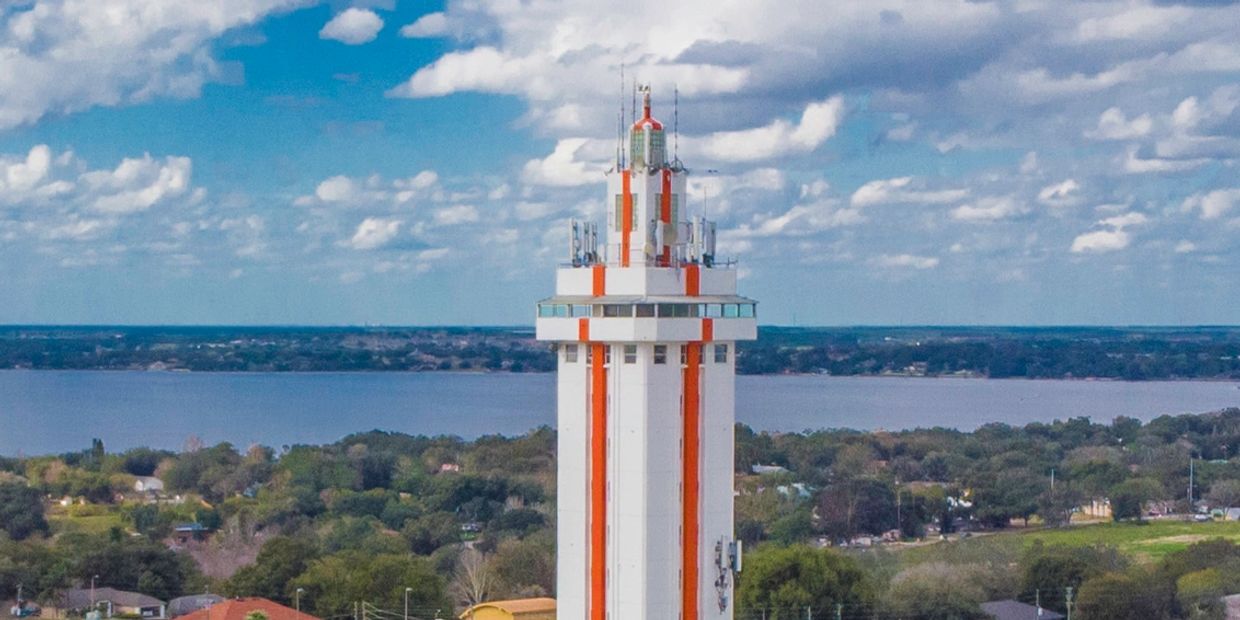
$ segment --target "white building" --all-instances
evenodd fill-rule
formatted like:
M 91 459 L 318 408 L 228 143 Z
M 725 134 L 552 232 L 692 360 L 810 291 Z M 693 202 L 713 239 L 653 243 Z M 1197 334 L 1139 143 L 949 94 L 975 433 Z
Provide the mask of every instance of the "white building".
M 650 116 L 650 89 L 644 89 L 643 117 L 632 125 L 627 146 L 618 149 L 616 166 L 609 171 L 605 252 L 601 252 L 596 225 L 573 222 L 569 263 L 556 271 L 556 295 L 538 304 L 537 338 L 558 343 L 558 543 L 557 576 L 558 617 L 567 620 L 692 620 L 733 618 L 733 573 L 739 569 L 739 547 L 733 539 L 734 368 L 736 341 L 756 338 L 755 301 L 738 296 L 735 265 L 715 259 L 715 223 L 686 214 L 686 170 L 674 156 L 669 162 L 664 127 Z

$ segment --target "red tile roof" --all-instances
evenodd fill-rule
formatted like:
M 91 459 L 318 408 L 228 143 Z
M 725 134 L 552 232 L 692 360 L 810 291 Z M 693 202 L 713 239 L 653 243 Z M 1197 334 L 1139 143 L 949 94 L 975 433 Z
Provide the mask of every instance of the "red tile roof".
M 303 611 L 299 615 L 296 610 L 264 598 L 249 598 L 229 599 L 206 608 L 182 616 L 177 620 L 245 620 L 248 614 L 255 611 L 263 611 L 267 616 L 268 620 L 321 620 Z

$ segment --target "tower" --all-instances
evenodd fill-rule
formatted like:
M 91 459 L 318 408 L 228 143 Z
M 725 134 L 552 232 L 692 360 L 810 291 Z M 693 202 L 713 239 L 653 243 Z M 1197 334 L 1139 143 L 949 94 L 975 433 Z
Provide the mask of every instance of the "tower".
M 557 604 L 561 620 L 713 620 L 733 618 L 733 582 L 740 565 L 740 550 L 733 533 L 734 379 L 735 341 L 756 339 L 756 302 L 738 295 L 735 263 L 715 258 L 715 224 L 701 217 L 690 219 L 683 214 L 687 171 L 674 156 L 669 162 L 664 126 L 652 117 L 649 87 L 643 89 L 643 115 L 631 128 L 607 177 L 608 209 L 604 250 L 595 223 L 572 222 L 569 262 L 556 270 L 556 295 L 538 303 L 537 339 L 556 342 L 558 411 Z

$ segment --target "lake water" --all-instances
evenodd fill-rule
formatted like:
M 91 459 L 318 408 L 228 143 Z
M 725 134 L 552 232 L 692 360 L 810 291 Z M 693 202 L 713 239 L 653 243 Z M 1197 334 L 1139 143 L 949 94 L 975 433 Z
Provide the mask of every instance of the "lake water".
M 425 434 L 454 434 L 469 438 L 484 434 L 518 434 L 541 425 L 554 425 L 554 374 L 358 373 L 192 373 L 0 370 L 0 455 L 37 454 L 83 449 L 97 436 L 112 451 L 140 445 L 176 449 L 192 434 L 209 444 L 226 440 L 240 446 L 256 442 L 276 447 L 296 443 L 330 443 L 349 433 L 375 429 Z M 1230 382 L 1140 382 L 832 377 L 813 376 L 746 376 L 737 378 L 737 419 L 758 429 L 792 431 L 835 427 L 900 429 L 935 426 L 971 429 L 991 421 L 1017 424 L 1082 416 L 1105 422 L 1121 414 L 1146 420 L 1161 414 L 1199 412 L 1240 405 L 1240 386 Z

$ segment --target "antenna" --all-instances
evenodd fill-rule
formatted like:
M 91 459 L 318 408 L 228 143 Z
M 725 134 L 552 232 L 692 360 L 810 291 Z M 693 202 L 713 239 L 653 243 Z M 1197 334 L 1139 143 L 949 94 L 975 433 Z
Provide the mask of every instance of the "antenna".
M 631 120 L 631 124 L 635 124 L 636 122 L 637 92 L 638 88 L 635 76 L 633 79 L 632 99 Z
M 674 86 L 674 116 L 673 120 L 674 136 L 674 143 L 673 162 L 679 162 L 678 153 L 678 86 Z
M 624 85 L 624 63 L 622 62 L 620 66 L 620 80 L 618 96 L 620 105 L 617 128 L 617 158 L 618 166 L 617 171 L 623 170 L 625 166 L 624 143 L 624 99 L 623 95 Z

